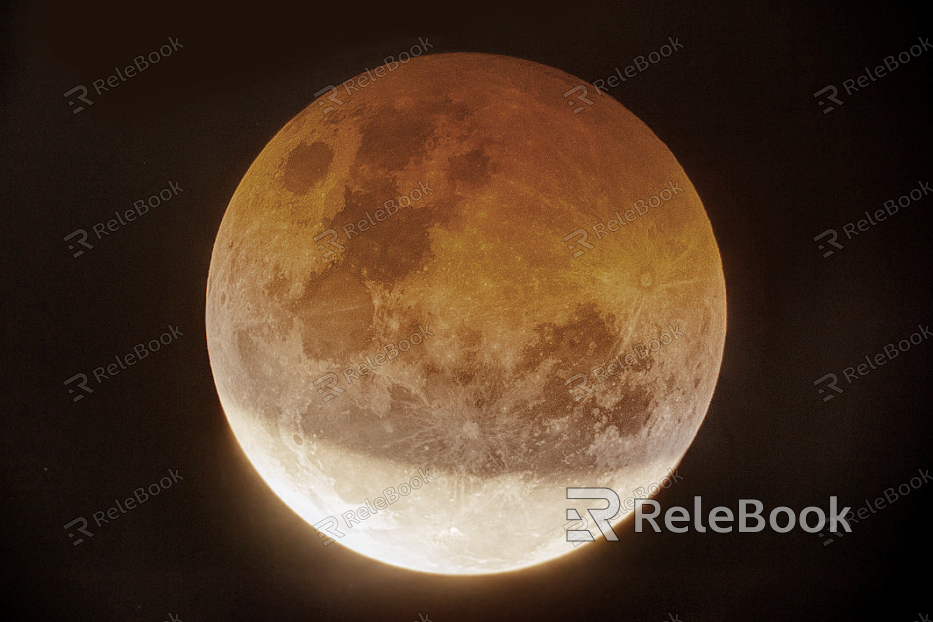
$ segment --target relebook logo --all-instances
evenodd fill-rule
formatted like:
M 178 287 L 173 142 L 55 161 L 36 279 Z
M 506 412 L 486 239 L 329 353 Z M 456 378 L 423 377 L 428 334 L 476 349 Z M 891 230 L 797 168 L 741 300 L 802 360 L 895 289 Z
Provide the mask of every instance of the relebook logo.
M 103 236 L 109 235 L 108 231 L 117 232 L 121 226 L 125 226 L 137 218 L 148 212 L 150 208 L 156 208 L 161 204 L 166 203 L 176 196 L 185 191 L 175 182 L 170 181 L 167 188 L 161 190 L 156 194 L 149 197 L 147 201 L 141 199 L 134 202 L 132 209 L 126 209 L 122 215 L 119 211 L 114 211 L 115 219 L 110 219 L 106 224 L 102 222 L 93 225 L 92 230 L 96 235 L 96 240 L 101 240 Z M 89 233 L 82 228 L 74 231 L 62 239 L 68 243 L 68 250 L 73 252 L 73 257 L 78 257 L 85 253 L 85 249 L 93 249 L 95 245 L 88 243 Z M 168 193 L 168 198 L 164 195 Z M 80 245 L 83 249 L 76 246 Z
M 860 520 L 866 520 L 870 516 L 869 512 L 873 514 L 898 500 L 899 498 L 904 497 L 933 479 L 930 475 L 929 470 L 918 469 L 919 476 L 911 478 L 908 482 L 899 485 L 896 493 L 893 486 L 884 490 L 883 497 L 879 497 L 873 502 L 865 498 L 865 507 L 859 507 L 857 511 L 851 509 L 845 517 L 847 521 L 857 525 Z M 827 538 L 822 541 L 824 546 L 834 542 L 833 538 Z M 842 533 L 835 532 L 831 534 L 841 539 Z M 818 534 L 820 538 L 825 538 L 822 532 Z
M 656 495 L 660 490 L 669 488 L 675 483 L 684 479 L 679 473 L 679 469 L 668 469 L 668 474 L 657 483 L 652 484 L 647 487 L 638 487 L 632 491 L 634 496 L 625 498 L 620 507 L 630 511 L 636 506 L 637 499 L 644 499 L 646 495 Z M 581 517 L 575 509 L 567 509 L 567 517 L 569 522 L 564 525 L 567 541 L 572 542 L 574 547 L 586 542 L 595 541 L 588 528 L 590 524 L 589 517 Z M 619 516 L 618 507 L 616 513 L 608 516 L 606 510 L 596 512 L 608 520 L 614 520 Z M 612 500 L 609 496 L 600 496 L 610 502 L 610 507 L 613 507 Z M 597 515 L 593 511 L 589 511 L 591 515 Z M 593 489 L 576 489 L 580 490 L 595 490 Z
M 896 347 L 893 342 L 884 346 L 883 351 L 875 354 L 873 358 L 874 365 L 868 355 L 863 356 L 866 362 L 843 369 L 843 376 L 849 384 L 876 369 L 897 357 L 901 353 L 906 353 L 913 346 L 919 345 L 933 335 L 928 326 L 918 324 L 919 332 L 913 333 L 907 338 L 899 341 Z M 830 389 L 839 395 L 845 391 L 836 385 L 840 381 L 836 373 L 828 373 L 813 382 L 818 388 L 818 395 L 822 396 L 824 403 L 834 398 L 834 394 L 829 392 Z M 916 341 L 912 338 L 916 336 Z
M 753 499 L 739 499 L 738 533 L 754 533 L 762 531 L 767 524 L 774 531 L 782 533 L 791 532 L 798 520 L 798 516 L 790 507 L 780 506 L 770 511 L 767 522 L 763 517 L 764 505 L 761 501 Z M 608 503 L 606 507 L 587 509 L 590 515 L 607 541 L 619 541 L 608 520 L 618 514 L 620 507 L 620 498 L 611 488 L 566 488 L 566 498 L 580 500 L 602 500 Z M 649 499 L 637 499 L 635 509 L 635 533 L 643 533 L 643 524 L 646 520 L 657 533 L 662 531 L 655 520 L 660 514 L 660 502 Z M 734 511 L 724 506 L 718 506 L 709 511 L 707 522 L 711 531 L 718 533 L 729 533 L 733 531 L 732 523 L 735 519 Z M 690 529 L 691 514 L 687 508 L 674 506 L 666 510 L 663 522 L 669 532 L 684 533 Z M 819 532 L 827 523 L 827 514 L 819 507 L 809 506 L 799 512 L 800 528 L 809 533 Z M 850 510 L 849 506 L 838 509 L 836 496 L 830 496 L 828 512 L 830 531 L 835 531 L 841 526 L 845 532 L 852 532 L 845 516 Z M 702 500 L 700 496 L 694 496 L 693 528 L 700 533 L 707 533 L 707 528 L 702 519 Z M 592 534 L 587 530 L 567 530 L 566 541 L 592 541 Z M 580 518 L 574 508 L 567 508 L 567 520 Z M 816 524 L 812 525 L 808 516 L 816 514 Z M 649 514 L 644 510 L 649 505 L 654 511 Z M 779 517 L 783 514 L 787 515 L 786 520 Z M 754 519 L 754 525 L 749 524 Z
M 853 91 L 858 92 L 860 88 L 865 88 L 882 77 L 923 54 L 927 50 L 933 48 L 928 38 L 918 37 L 919 43 L 911 46 L 908 51 L 900 52 L 895 60 L 894 54 L 883 58 L 883 65 L 877 65 L 873 70 L 869 67 L 865 66 L 865 74 L 842 82 L 848 97 Z M 817 104 L 822 108 L 824 115 L 837 108 L 826 103 L 828 101 L 840 106 L 845 103 L 839 99 L 839 91 L 834 84 L 830 84 L 813 94 L 814 98 L 819 98 Z
M 782 506 L 774 508 L 769 514 L 767 524 L 761 514 L 764 509 L 763 502 L 753 499 L 740 499 L 738 515 L 739 526 L 738 532 L 754 533 L 762 531 L 766 524 L 775 532 L 784 533 L 791 531 L 798 519 L 797 514 L 790 507 Z M 654 500 L 644 500 L 643 504 L 638 504 L 635 509 L 635 533 L 642 533 L 643 521 L 649 522 L 656 533 L 662 530 L 653 519 L 660 514 L 660 504 Z M 673 506 L 665 512 L 664 523 L 668 530 L 678 534 L 688 532 L 691 515 L 685 507 Z M 827 522 L 826 515 L 820 507 L 810 506 L 800 511 L 799 516 L 800 528 L 809 533 L 815 533 L 821 530 Z M 720 523 L 730 523 L 735 520 L 732 510 L 724 506 L 718 506 L 709 511 L 708 522 L 710 530 L 719 533 L 729 533 L 733 531 L 732 525 L 725 526 Z M 846 532 L 852 532 L 845 517 L 850 509 L 849 505 L 838 510 L 836 497 L 831 495 L 828 509 L 830 530 L 835 532 L 840 524 Z M 700 496 L 694 496 L 693 526 L 697 532 L 704 534 L 707 530 L 702 521 L 702 500 Z M 818 518 L 815 527 L 809 524 L 808 517 L 812 513 Z M 652 514 L 645 514 L 644 507 L 649 505 L 655 510 Z M 786 515 L 785 525 L 779 525 L 779 517 L 782 513 Z M 749 519 L 754 519 L 756 523 L 754 527 L 749 525 Z M 676 524 L 681 522 L 688 522 L 683 527 Z M 749 511 L 749 506 L 754 506 L 754 511 Z
M 352 528 L 354 523 L 358 524 L 372 516 L 379 514 L 380 510 L 387 510 L 391 504 L 419 489 L 426 484 L 437 479 L 422 468 L 418 468 L 418 474 L 407 482 L 403 482 L 394 487 L 387 488 L 382 491 L 385 496 L 375 497 L 371 505 L 368 497 L 364 500 L 364 504 L 356 510 L 350 510 L 341 514 L 345 521 L 348 529 Z M 326 536 L 321 530 L 325 530 L 330 534 L 339 538 L 347 535 L 338 528 L 339 522 L 337 518 L 333 516 L 328 517 L 314 524 L 314 529 L 318 530 L 318 536 L 323 540 L 322 544 L 326 547 L 335 540 Z
M 126 498 L 122 503 L 115 498 L 115 506 L 107 510 L 94 513 L 92 517 L 98 527 L 117 519 L 123 514 L 148 500 L 150 497 L 154 497 L 164 490 L 168 489 L 176 482 L 184 479 L 176 470 L 168 469 L 169 475 L 161 478 L 159 482 L 149 485 L 147 489 L 141 487 L 134 490 L 133 495 Z M 79 537 L 75 540 L 75 534 L 71 529 L 77 525 L 76 531 L 88 537 L 93 537 L 95 533 L 88 531 L 89 523 L 85 517 L 81 516 L 64 525 L 64 529 L 69 530 L 68 536 L 74 546 L 77 546 L 86 540 Z
M 162 46 L 158 50 L 148 54 L 148 62 L 143 55 L 135 57 L 132 64 L 125 67 L 121 73 L 119 66 L 114 68 L 115 74 L 106 78 L 106 84 L 110 86 L 105 86 L 105 79 L 98 79 L 92 83 L 97 95 L 107 91 L 111 88 L 115 88 L 130 78 L 143 71 L 150 66 L 171 55 L 174 51 L 184 48 L 177 38 L 169 37 L 169 43 Z M 79 84 L 62 95 L 68 99 L 68 104 L 73 110 L 74 115 L 85 109 L 83 106 L 77 106 L 71 96 L 76 95 L 76 99 L 88 105 L 93 105 L 95 101 L 88 99 L 89 91 L 83 84 Z
M 406 352 L 414 345 L 418 345 L 434 334 L 428 327 L 420 324 L 418 330 L 410 335 L 408 339 L 399 340 L 397 349 L 395 343 L 390 343 L 382 348 L 383 352 L 375 354 L 371 359 L 369 355 L 364 356 L 366 362 L 355 366 L 350 366 L 343 370 L 343 374 L 348 386 L 352 385 L 354 379 L 361 382 L 361 376 L 364 377 L 398 356 L 400 352 Z M 327 402 L 346 391 L 339 384 L 339 378 L 334 372 L 328 372 L 313 381 L 313 385 L 318 387 L 317 391 L 322 397 L 322 402 Z
M 153 339 L 146 344 L 140 343 L 133 347 L 133 352 L 122 356 L 118 355 L 114 356 L 115 363 L 110 363 L 105 369 L 102 365 L 92 371 L 93 376 L 97 381 L 98 385 L 120 373 L 120 369 L 124 370 L 157 351 L 162 347 L 171 344 L 179 337 L 184 335 L 177 326 L 169 325 L 169 331 L 161 334 L 158 339 Z M 62 383 L 68 388 L 68 394 L 72 397 L 74 403 L 84 398 L 86 394 L 91 394 L 96 392 L 88 386 L 89 378 L 85 373 L 79 373 L 66 380 Z M 80 388 L 84 393 L 75 391 Z M 73 388 L 68 386 L 74 384 Z M 164 340 L 168 336 L 168 341 Z
M 863 212 L 867 218 L 845 224 L 842 228 L 847 240 L 851 240 L 853 235 L 859 235 L 859 231 L 864 232 L 869 231 L 869 226 L 876 226 L 887 218 L 897 213 L 900 208 L 905 208 L 923 198 L 932 191 L 929 182 L 918 181 L 918 188 L 913 188 L 897 199 L 897 204 L 893 198 L 883 202 L 883 208 L 875 209 L 874 220 L 868 211 Z M 839 236 L 837 230 L 830 227 L 812 239 L 818 243 L 818 250 L 823 251 L 829 245 L 838 250 L 843 249 L 844 245 L 838 242 Z M 838 252 L 831 249 L 827 249 L 821 255 L 826 258 Z M 825 244 L 821 243 L 826 237 Z M 918 196 L 913 196 L 915 191 Z

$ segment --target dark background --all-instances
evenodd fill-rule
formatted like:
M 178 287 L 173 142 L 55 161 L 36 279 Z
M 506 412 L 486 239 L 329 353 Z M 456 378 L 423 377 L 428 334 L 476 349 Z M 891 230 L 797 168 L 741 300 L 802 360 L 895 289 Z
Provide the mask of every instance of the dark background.
M 502 575 L 460 578 L 408 572 L 364 558 L 340 546 L 322 547 L 315 531 L 281 502 L 255 473 L 231 434 L 214 387 L 204 335 L 205 288 L 213 240 L 230 196 L 262 147 L 327 84 L 338 84 L 427 38 L 436 52 L 473 51 L 517 56 L 555 67 L 588 81 L 604 78 L 677 37 L 684 48 L 609 91 L 670 146 L 705 203 L 721 250 L 729 300 L 729 324 L 721 375 L 704 425 L 679 468 L 684 480 L 658 497 L 663 507 L 689 504 L 701 494 L 706 508 L 756 497 L 767 507 L 825 505 L 830 494 L 855 507 L 933 466 L 930 454 L 931 343 L 924 342 L 850 385 L 841 371 L 932 322 L 929 249 L 931 195 L 846 242 L 842 226 L 931 181 L 931 50 L 849 96 L 841 84 L 932 34 L 929 4 L 734 2 L 674 2 L 505 6 L 328 3 L 300 10 L 263 4 L 207 8 L 154 4 L 15 3 L 2 12 L 2 179 L 4 356 L 2 583 L 5 620 L 185 620 L 417 620 L 421 612 L 434 622 L 513 620 L 742 620 L 914 620 L 930 611 L 930 484 L 880 511 L 828 546 L 814 533 L 634 534 L 631 520 L 622 525 L 619 543 L 599 542 L 545 565 Z M 62 381 L 107 363 L 166 330 L 176 324 L 185 336 L 103 384 L 75 404 Z M 90 228 L 166 187 L 173 180 L 184 192 L 97 243 Z M 185 480 L 99 529 L 90 516 L 163 477 L 172 468 Z M 90 84 L 165 44 L 172 36 L 185 47 L 98 97 Z M 62 526 L 81 515 L 89 518 L 94 536 L 75 548 Z M 62 94 L 78 84 L 88 85 L 94 105 L 74 115 Z M 62 238 L 82 227 L 97 247 L 74 259 Z M 836 227 L 845 248 L 824 259 L 812 237 Z M 832 371 L 845 391 L 824 404 L 812 382 Z M 824 115 L 812 93 L 835 84 L 845 104 Z M 489 525 L 522 536 L 522 524 Z

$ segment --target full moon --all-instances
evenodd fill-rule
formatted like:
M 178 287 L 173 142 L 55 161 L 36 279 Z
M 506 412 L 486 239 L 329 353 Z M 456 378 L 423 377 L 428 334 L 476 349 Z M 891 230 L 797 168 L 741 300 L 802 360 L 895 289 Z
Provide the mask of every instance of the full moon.
M 612 525 L 619 525 L 632 510 L 633 490 L 656 488 L 683 457 L 706 415 L 721 364 L 726 328 L 726 294 L 719 251 L 701 199 L 672 153 L 650 129 L 617 101 L 565 72 L 524 60 L 481 53 L 431 54 L 365 72 L 314 101 L 279 131 L 251 165 L 232 197 L 215 239 L 207 287 L 206 328 L 210 359 L 220 400 L 238 442 L 263 479 L 284 502 L 316 529 L 328 555 L 340 545 L 391 565 L 436 574 L 479 574 L 517 570 L 579 550 L 567 540 L 568 508 L 605 507 L 605 502 L 567 499 L 567 487 L 611 487 L 624 502 Z

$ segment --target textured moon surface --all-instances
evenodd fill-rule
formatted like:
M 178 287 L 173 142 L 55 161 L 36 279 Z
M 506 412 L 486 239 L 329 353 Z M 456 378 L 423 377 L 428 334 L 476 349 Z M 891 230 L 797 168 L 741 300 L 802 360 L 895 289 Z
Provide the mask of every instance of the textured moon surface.
M 704 418 L 718 377 L 726 329 L 725 287 L 719 251 L 702 202 L 675 157 L 647 126 L 612 98 L 588 87 L 591 104 L 575 115 L 564 94 L 583 82 L 558 70 L 513 57 L 460 53 L 422 56 L 389 71 L 371 72 L 306 107 L 273 138 L 247 171 L 228 206 L 214 245 L 207 290 L 206 325 L 211 364 L 224 412 L 243 451 L 273 491 L 311 526 L 335 518 L 320 534 L 363 555 L 400 567 L 448 575 L 515 571 L 577 550 L 566 539 L 566 508 L 600 507 L 600 501 L 567 500 L 566 487 L 610 487 L 623 497 L 659 481 L 682 459 Z M 581 228 L 588 234 L 584 245 L 564 238 Z M 631 512 L 624 506 L 614 525 Z

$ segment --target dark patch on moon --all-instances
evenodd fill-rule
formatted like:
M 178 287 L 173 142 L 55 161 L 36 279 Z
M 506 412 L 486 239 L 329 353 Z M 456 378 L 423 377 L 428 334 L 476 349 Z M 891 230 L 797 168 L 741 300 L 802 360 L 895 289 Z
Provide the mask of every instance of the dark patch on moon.
M 277 419 L 281 412 L 277 393 L 267 389 L 275 384 L 282 374 L 282 369 L 278 362 L 267 357 L 264 348 L 261 343 L 268 337 L 253 330 L 239 329 L 234 332 L 236 373 L 231 375 L 237 378 L 236 382 L 225 383 L 229 394 L 240 403 L 248 404 L 264 415 L 257 420 L 265 430 L 272 432 L 277 425 Z
M 244 370 L 243 378 L 250 380 L 264 377 L 262 362 L 262 354 L 260 349 L 256 344 L 248 331 L 244 329 L 240 329 L 235 332 L 236 342 L 236 350 L 241 368 Z
M 568 320 L 561 324 L 549 322 L 532 327 L 537 337 L 523 349 L 518 372 L 520 376 L 531 373 L 546 360 L 556 358 L 559 362 L 554 370 L 565 379 L 577 373 L 584 373 L 590 376 L 591 369 L 607 364 L 615 354 L 611 348 L 617 337 L 612 325 L 613 315 L 603 317 L 594 303 L 587 303 L 576 308 Z M 556 379 L 545 390 L 544 397 L 549 400 L 559 398 L 562 393 L 567 399 L 560 402 L 572 401 L 562 379 Z
M 373 338 L 374 303 L 368 290 L 358 278 L 345 269 L 336 267 L 325 273 L 311 278 L 300 299 L 291 305 L 291 311 L 295 314 L 302 337 L 303 350 L 306 356 L 315 360 L 330 360 L 352 357 L 362 352 Z
M 292 283 L 292 281 L 286 273 L 280 270 L 275 275 L 265 286 L 263 290 L 263 294 L 267 299 L 280 300 L 284 298 Z
M 338 265 L 362 279 L 374 281 L 388 289 L 433 261 L 432 243 L 429 230 L 435 226 L 447 226 L 455 211 L 456 199 L 435 192 L 430 181 L 426 182 L 433 192 L 406 207 L 399 207 L 398 197 L 410 194 L 412 188 L 398 188 L 386 171 L 379 171 L 357 180 L 357 190 L 345 189 L 346 207 L 331 220 L 331 227 L 336 229 L 350 223 L 354 226 L 340 232 L 340 239 L 345 248 Z M 376 220 L 376 209 L 384 209 L 385 201 L 394 201 L 392 208 L 398 210 L 381 221 Z M 364 221 L 365 232 L 360 226 L 360 221 Z
M 347 402 L 338 408 L 319 409 L 313 402 L 304 413 L 307 428 L 320 432 L 328 442 L 390 460 L 413 463 L 424 460 L 423 446 L 431 447 L 431 464 L 446 471 L 482 476 L 531 470 L 544 474 L 565 472 L 568 468 L 593 468 L 601 458 L 590 450 L 601 429 L 592 415 L 594 405 L 592 399 L 574 403 L 563 378 L 552 374 L 531 398 L 515 399 L 515 379 L 533 375 L 544 362 L 558 360 L 557 368 L 587 373 L 590 386 L 615 400 L 611 407 L 601 409 L 601 420 L 617 429 L 622 437 L 638 435 L 648 423 L 659 397 L 645 379 L 652 365 L 650 356 L 598 386 L 592 379 L 591 368 L 605 365 L 617 352 L 610 351 L 618 336 L 612 331 L 613 315 L 602 316 L 594 304 L 580 305 L 568 321 L 536 326 L 537 337 L 523 349 L 521 366 L 510 377 L 503 366 L 497 368 L 482 364 L 478 355 L 483 346 L 482 335 L 470 330 L 458 335 L 458 357 L 446 368 L 409 359 L 408 364 L 416 366 L 425 383 L 417 393 L 395 382 L 389 388 L 389 406 L 382 412 Z M 418 357 L 414 351 L 406 356 Z M 383 425 L 372 425 L 378 419 Z
M 631 377 L 621 382 L 621 387 L 613 387 L 612 392 L 620 398 L 606 413 L 609 417 L 610 423 L 617 426 L 622 436 L 634 435 L 638 433 L 648 424 L 652 411 L 652 405 L 657 401 L 655 395 L 642 382 L 638 382 L 635 377 Z
M 372 228 L 349 241 L 344 260 L 347 269 L 362 277 L 376 282 L 388 289 L 402 281 L 410 274 L 418 271 L 433 261 L 434 257 L 429 229 L 434 225 L 445 221 L 449 206 L 432 201 L 430 197 L 397 212 Z
M 489 158 L 482 149 L 475 149 L 467 153 L 450 158 L 448 178 L 457 185 L 458 189 L 473 191 L 486 185 L 491 180 L 491 173 L 489 169 Z
M 431 116 L 421 105 L 417 112 L 400 111 L 384 106 L 374 110 L 361 127 L 362 143 L 354 158 L 349 177 L 353 182 L 344 187 L 344 208 L 321 227 L 335 229 L 343 246 L 335 265 L 343 268 L 358 278 L 375 282 L 388 289 L 429 264 L 434 257 L 431 247 L 430 229 L 436 226 L 447 227 L 456 216 L 460 197 L 439 187 L 440 180 L 422 179 L 412 187 L 401 187 L 396 180 L 397 173 L 413 158 L 422 158 L 434 138 L 435 126 Z M 480 149 L 453 162 L 461 183 L 473 186 L 488 182 L 487 160 Z M 399 198 L 413 195 L 422 197 L 402 208 Z M 376 210 L 384 210 L 381 221 L 376 218 Z M 388 209 L 397 210 L 392 214 L 387 213 Z M 435 103 L 438 112 L 443 110 Z
M 356 165 L 374 170 L 393 171 L 404 168 L 413 157 L 423 157 L 427 139 L 434 134 L 435 128 L 431 119 L 431 112 L 439 112 L 444 109 L 444 105 L 438 102 L 420 102 L 417 110 L 407 111 L 400 111 L 388 106 L 382 106 L 363 124 L 361 132 L 362 142 L 357 155 Z
M 283 168 L 282 182 L 286 189 L 295 194 L 305 194 L 326 177 L 334 154 L 332 149 L 325 143 L 319 141 L 308 145 L 301 144 L 292 150 L 289 154 Z

